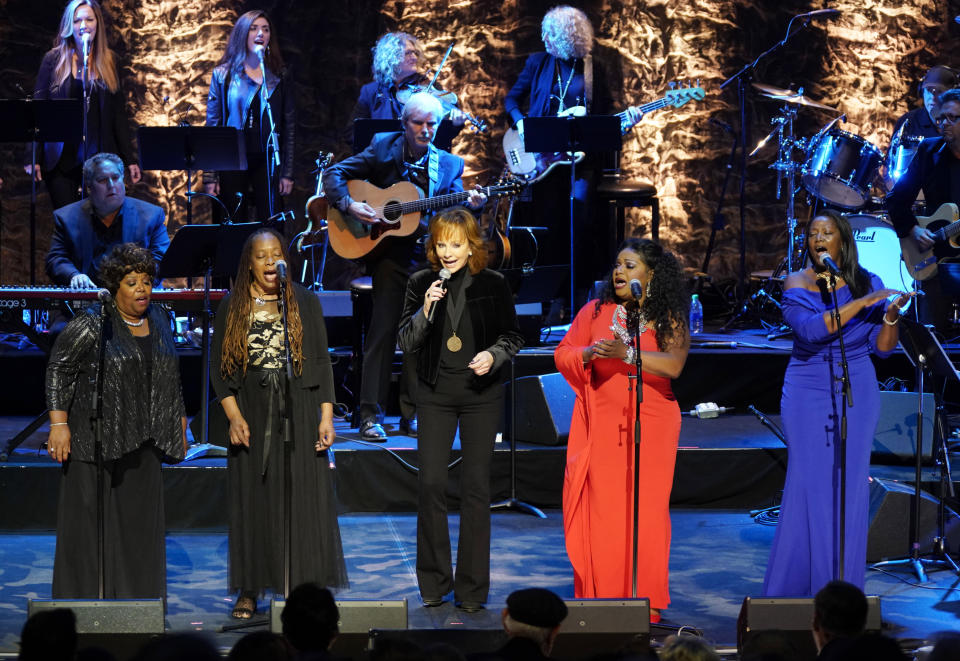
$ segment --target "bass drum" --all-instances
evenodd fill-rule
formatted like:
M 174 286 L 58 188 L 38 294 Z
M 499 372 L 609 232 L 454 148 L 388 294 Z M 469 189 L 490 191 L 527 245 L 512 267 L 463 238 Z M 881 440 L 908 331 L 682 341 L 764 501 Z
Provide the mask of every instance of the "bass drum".
M 812 143 L 802 170 L 802 180 L 804 188 L 815 197 L 841 208 L 853 210 L 861 208 L 870 197 L 870 188 L 883 161 L 882 153 L 876 146 L 857 135 L 833 128 Z
M 858 253 L 859 263 L 862 267 L 878 276 L 886 288 L 902 291 L 911 291 L 915 289 L 915 282 L 911 277 L 908 268 L 901 258 L 900 242 L 892 225 L 885 215 L 863 214 L 843 214 L 852 227 Z

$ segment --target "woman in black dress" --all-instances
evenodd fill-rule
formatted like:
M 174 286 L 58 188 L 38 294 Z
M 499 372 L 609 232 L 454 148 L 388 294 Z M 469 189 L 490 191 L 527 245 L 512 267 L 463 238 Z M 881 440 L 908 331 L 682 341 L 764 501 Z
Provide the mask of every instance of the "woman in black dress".
M 511 289 L 502 275 L 486 268 L 487 253 L 476 219 L 465 208 L 454 208 L 437 214 L 430 222 L 426 252 L 432 267 L 413 274 L 408 283 L 399 336 L 402 351 L 416 353 L 419 382 L 416 390 L 420 427 L 418 443 L 419 481 L 417 541 L 417 577 L 424 606 L 438 606 L 452 588 L 456 604 L 467 613 L 481 610 L 489 592 L 490 503 L 490 467 L 496 434 L 501 417 L 503 390 L 501 372 L 522 345 Z M 455 576 L 452 565 L 445 492 L 450 451 L 459 425 L 462 458 L 460 533 Z M 448 277 L 445 284 L 440 274 Z
M 347 581 L 337 520 L 333 480 L 326 452 L 334 440 L 333 414 L 334 386 L 322 308 L 317 296 L 288 279 L 282 290 L 276 263 L 287 258 L 283 243 L 277 232 L 263 229 L 252 234 L 245 243 L 233 289 L 218 307 L 212 353 L 211 379 L 229 423 L 229 588 L 240 592 L 232 616 L 246 620 L 255 613 L 257 596 L 268 588 L 280 595 L 284 586 L 283 424 L 280 417 L 285 385 L 289 387 L 288 409 L 292 439 L 291 464 L 292 521 L 291 586 L 310 581 L 333 588 L 346 587 Z M 277 303 L 283 291 L 288 312 L 290 350 L 293 364 L 293 380 L 286 384 L 282 318 Z
M 46 393 L 50 422 L 48 453 L 62 464 L 52 594 L 54 598 L 98 598 L 95 430 L 91 417 L 95 384 L 91 378 L 98 365 L 101 322 L 106 338 L 103 373 L 103 458 L 105 465 L 104 516 L 105 544 L 105 597 L 109 599 L 156 598 L 165 596 L 165 526 L 161 461 L 182 461 L 186 449 L 184 408 L 181 391 L 178 360 L 167 312 L 149 304 L 156 267 L 150 251 L 131 243 L 118 245 L 100 264 L 100 274 L 112 297 L 102 321 L 99 303 L 73 318 L 56 340 L 47 369 Z
M 33 99 L 83 99 L 83 40 L 88 39 L 88 76 L 90 91 L 87 120 L 87 147 L 82 143 L 39 143 L 37 160 L 40 167 L 34 170 L 29 151 L 25 170 L 39 181 L 45 180 L 54 210 L 79 200 L 83 162 L 99 152 L 117 153 L 125 164 L 133 183 L 140 182 L 141 174 L 130 137 L 124 95 L 120 83 L 116 53 L 109 48 L 102 11 L 97 0 L 71 0 L 64 9 L 53 48 L 44 55 L 37 77 Z

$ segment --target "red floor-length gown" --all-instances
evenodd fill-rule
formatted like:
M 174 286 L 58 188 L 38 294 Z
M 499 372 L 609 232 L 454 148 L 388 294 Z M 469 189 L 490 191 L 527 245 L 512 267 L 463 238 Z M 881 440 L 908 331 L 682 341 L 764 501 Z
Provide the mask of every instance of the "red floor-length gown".
M 628 391 L 628 377 L 635 369 L 618 359 L 598 359 L 583 365 L 582 349 L 599 339 L 614 339 L 611 326 L 617 305 L 605 303 L 595 317 L 593 300 L 581 309 L 555 353 L 557 367 L 577 394 L 570 428 L 563 495 L 564 527 L 568 555 L 575 572 L 575 598 L 622 598 L 632 596 L 631 565 L 633 498 L 634 394 Z M 669 504 L 680 426 L 680 412 L 672 392 L 669 378 L 643 373 L 643 398 L 640 407 L 641 436 L 639 478 L 638 597 L 649 597 L 651 608 L 662 609 L 669 605 L 668 573 L 671 529 Z M 641 351 L 657 351 L 655 331 L 649 327 L 641 336 Z

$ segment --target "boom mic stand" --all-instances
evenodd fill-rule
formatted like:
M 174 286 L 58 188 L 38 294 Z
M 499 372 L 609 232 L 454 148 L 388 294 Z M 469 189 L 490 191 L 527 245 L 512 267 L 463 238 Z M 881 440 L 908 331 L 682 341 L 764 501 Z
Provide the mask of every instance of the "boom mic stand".
M 97 495 L 96 502 L 98 599 L 105 599 L 105 510 L 104 498 L 105 470 L 103 458 L 103 376 L 107 338 L 106 334 L 108 329 L 112 332 L 113 328 L 107 312 L 108 300 L 101 300 L 100 323 L 97 368 L 93 378 L 95 382 L 92 406 L 95 435 L 94 442 L 94 450 L 96 470 L 96 483 Z
M 282 318 L 285 371 L 285 377 L 282 381 L 280 415 L 283 431 L 282 449 L 283 453 L 283 465 L 282 469 L 284 517 L 283 522 L 283 564 L 284 600 L 289 596 L 291 588 L 292 522 L 291 509 L 292 505 L 291 460 L 293 441 L 291 430 L 291 419 L 292 415 L 290 395 L 290 389 L 293 377 L 292 355 L 290 350 L 288 316 L 288 308 L 286 304 L 287 284 L 285 277 L 279 277 L 280 289 L 278 304 Z
M 641 328 L 638 307 L 634 330 L 634 345 L 635 349 L 634 362 L 636 374 L 628 377 L 628 394 L 631 388 L 635 387 L 636 391 L 634 413 L 635 417 L 634 426 L 633 463 L 633 515 L 632 538 L 632 567 L 631 571 L 632 593 L 632 598 L 638 598 L 638 574 L 639 482 L 639 454 L 641 438 L 640 405 L 643 399 L 642 382 L 642 362 L 640 344 Z
M 268 216 L 273 216 L 275 212 L 274 195 L 274 184 L 276 171 L 280 166 L 279 141 L 269 99 L 269 91 L 267 87 L 267 77 L 263 50 L 258 51 L 262 81 L 260 88 L 261 104 L 261 111 L 266 113 L 270 125 L 270 129 L 267 144 L 267 182 L 268 204 Z

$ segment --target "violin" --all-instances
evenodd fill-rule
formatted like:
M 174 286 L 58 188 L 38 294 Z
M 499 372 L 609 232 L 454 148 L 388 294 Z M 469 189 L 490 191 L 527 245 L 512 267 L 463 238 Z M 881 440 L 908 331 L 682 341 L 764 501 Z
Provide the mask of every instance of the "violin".
M 483 133 L 487 131 L 487 123 L 483 120 L 474 116 L 458 107 L 459 99 L 454 92 L 438 89 L 435 84 L 438 77 L 455 44 L 449 46 L 440 65 L 429 83 L 425 86 L 418 83 L 425 80 L 426 76 L 418 77 L 417 83 L 407 82 L 398 89 L 396 97 L 400 104 L 405 105 L 412 94 L 423 92 L 430 94 L 440 101 L 446 116 L 457 109 L 478 133 Z

